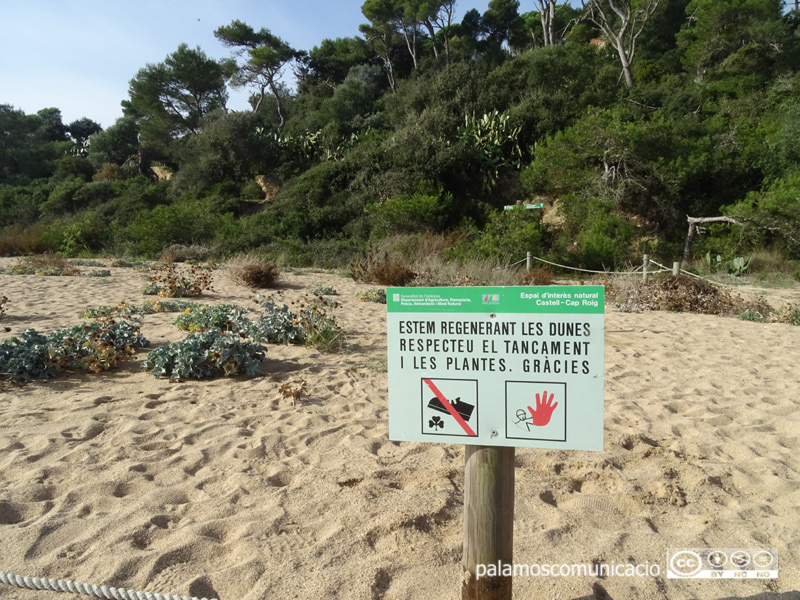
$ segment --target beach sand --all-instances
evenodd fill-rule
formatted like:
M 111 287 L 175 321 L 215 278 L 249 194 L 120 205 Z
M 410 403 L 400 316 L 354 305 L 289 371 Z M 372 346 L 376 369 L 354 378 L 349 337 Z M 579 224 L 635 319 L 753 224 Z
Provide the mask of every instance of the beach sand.
M 262 376 L 176 383 L 144 373 L 138 360 L 101 375 L 71 374 L 48 381 L 0 389 L 0 570 L 17 574 L 65 579 L 145 591 L 232 600 L 271 598 L 460 599 L 464 446 L 390 441 L 388 437 L 385 305 L 357 301 L 356 292 L 372 287 L 326 273 L 283 273 L 281 295 L 287 301 L 298 299 L 320 281 L 337 289 L 341 307 L 332 310 L 347 336 L 344 353 L 328 354 L 304 347 L 270 345 Z M 603 452 L 516 449 L 515 563 L 633 563 L 659 565 L 659 577 L 516 577 L 514 598 L 797 598 L 800 587 L 800 328 L 782 324 L 759 324 L 723 317 L 659 312 L 625 313 L 607 308 L 605 342 L 605 448 Z M 79 323 L 78 314 L 87 307 L 128 301 L 141 306 L 141 272 L 111 267 L 111 278 L 0 276 L 0 295 L 7 296 L 4 340 L 31 326 L 44 333 Z M 777 548 L 781 574 L 777 580 L 679 580 L 666 578 L 667 548 Z M 186 335 L 171 325 L 175 313 L 144 315 L 141 332 L 156 346 Z M 216 275 L 214 288 L 199 302 L 251 304 L 251 292 Z M 0 599 L 43 600 L 55 592 L 23 590 L 0 584 Z M 308 393 L 294 405 L 277 390 L 283 383 L 297 389 L 304 381 Z M 16 261 L 2 258 L 1 269 Z

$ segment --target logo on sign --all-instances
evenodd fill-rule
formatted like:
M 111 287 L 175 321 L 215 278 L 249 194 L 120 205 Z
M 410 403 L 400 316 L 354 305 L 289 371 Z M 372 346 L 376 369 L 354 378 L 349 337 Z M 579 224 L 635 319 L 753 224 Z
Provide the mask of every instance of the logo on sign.
M 483 294 L 483 304 L 491 305 L 500 303 L 500 299 L 499 294 Z

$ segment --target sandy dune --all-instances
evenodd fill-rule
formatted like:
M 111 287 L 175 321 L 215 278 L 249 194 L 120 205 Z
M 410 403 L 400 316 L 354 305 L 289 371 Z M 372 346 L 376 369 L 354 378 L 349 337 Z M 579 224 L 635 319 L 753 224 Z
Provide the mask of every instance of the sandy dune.
M 297 299 L 320 281 L 337 289 L 342 307 L 333 310 L 349 342 L 343 354 L 325 354 L 307 348 L 270 346 L 264 374 L 260 377 L 174 383 L 145 374 L 137 361 L 103 375 L 73 374 L 43 383 L 0 388 L 0 570 L 156 592 L 235 600 L 270 598 L 460 598 L 464 446 L 388 441 L 385 305 L 358 302 L 356 292 L 370 287 L 329 274 L 284 274 L 283 299 Z M 594 453 L 517 449 L 516 466 L 515 562 L 524 563 L 658 563 L 660 577 L 516 578 L 515 598 L 795 598 L 800 587 L 800 367 L 800 328 L 702 315 L 660 313 L 624 313 L 606 310 L 605 452 Z M 81 309 L 128 300 L 140 306 L 141 273 L 111 266 L 111 278 L 0 276 L 0 294 L 10 298 L 3 324 L 17 334 L 29 326 L 45 333 L 77 323 Z M 763 581 L 667 580 L 666 549 L 682 547 L 769 547 L 779 549 L 780 579 Z M 175 314 L 145 315 L 142 332 L 155 346 L 185 335 L 170 324 Z M 250 303 L 250 291 L 217 278 L 214 291 L 200 301 Z M 22 590 L 0 584 L 0 599 L 41 600 L 56 594 Z M 295 406 L 277 390 L 283 382 L 297 388 L 304 380 L 309 393 Z

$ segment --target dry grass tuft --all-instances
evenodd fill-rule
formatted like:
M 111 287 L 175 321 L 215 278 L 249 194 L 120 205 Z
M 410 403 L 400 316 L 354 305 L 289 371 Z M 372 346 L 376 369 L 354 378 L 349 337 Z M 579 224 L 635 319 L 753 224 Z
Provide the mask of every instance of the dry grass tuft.
M 530 270 L 523 270 L 519 271 L 516 281 L 518 285 L 526 285 L 545 286 L 553 284 L 555 276 L 552 270 L 546 267 L 536 267 Z
M 14 274 L 32 274 L 56 276 L 61 275 L 67 276 L 80 275 L 81 271 L 77 269 L 64 255 L 45 252 L 46 253 L 31 256 L 20 259 L 17 264 L 9 268 L 5 273 Z
M 166 263 L 194 261 L 201 261 L 206 259 L 210 252 L 208 248 L 204 246 L 196 244 L 187 245 L 181 244 L 173 244 L 163 249 L 160 255 L 161 260 Z
M 278 281 L 280 276 L 280 271 L 274 262 L 268 261 L 252 253 L 237 256 L 233 258 L 226 263 L 226 273 L 231 280 L 238 284 L 254 289 L 262 289 L 274 287 Z
M 350 266 L 351 277 L 356 281 L 391 286 L 406 286 L 414 280 L 416 274 L 408 265 L 404 256 L 398 253 L 382 252 L 372 247 L 367 249 L 361 257 L 353 261 Z

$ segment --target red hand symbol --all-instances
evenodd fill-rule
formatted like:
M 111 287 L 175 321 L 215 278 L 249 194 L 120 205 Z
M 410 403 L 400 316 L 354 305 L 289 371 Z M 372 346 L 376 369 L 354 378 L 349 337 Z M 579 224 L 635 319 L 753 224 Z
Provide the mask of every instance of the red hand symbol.
M 554 394 L 550 394 L 549 399 L 545 390 L 541 397 L 537 392 L 536 397 L 536 407 L 535 411 L 531 406 L 527 407 L 532 416 L 534 426 L 544 426 L 549 423 L 553 412 L 558 405 L 558 402 L 552 403 Z

